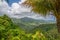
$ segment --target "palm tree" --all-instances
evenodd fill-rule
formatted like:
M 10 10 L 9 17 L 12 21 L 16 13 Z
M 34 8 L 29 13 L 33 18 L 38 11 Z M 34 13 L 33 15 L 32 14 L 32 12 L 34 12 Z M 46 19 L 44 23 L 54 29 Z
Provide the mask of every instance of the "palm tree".
M 26 1 L 22 4 L 32 7 L 32 11 L 36 12 L 40 14 L 46 15 L 50 12 L 54 13 L 53 14 L 56 18 L 57 26 L 59 34 L 60 32 L 60 0 L 28 0 Z

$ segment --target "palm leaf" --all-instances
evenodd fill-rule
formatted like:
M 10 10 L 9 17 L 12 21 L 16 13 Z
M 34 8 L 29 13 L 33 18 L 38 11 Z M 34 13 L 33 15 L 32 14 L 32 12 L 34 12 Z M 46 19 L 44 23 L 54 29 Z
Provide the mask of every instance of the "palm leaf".
M 52 11 L 54 12 L 56 10 L 55 5 L 56 0 L 28 0 L 23 4 L 30 6 L 28 7 L 32 7 L 32 11 L 37 12 L 35 13 L 39 13 L 45 15 L 49 12 Z

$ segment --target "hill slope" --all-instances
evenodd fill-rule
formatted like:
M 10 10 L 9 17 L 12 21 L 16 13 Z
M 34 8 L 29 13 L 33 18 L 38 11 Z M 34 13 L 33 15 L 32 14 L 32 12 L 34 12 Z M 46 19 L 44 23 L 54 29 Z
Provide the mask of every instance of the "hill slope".
M 55 21 L 48 20 L 50 21 L 43 20 L 39 20 L 31 18 L 25 17 L 20 19 L 12 18 L 12 21 L 18 25 L 25 30 L 31 30 L 35 28 L 40 25 L 45 24 L 55 24 Z

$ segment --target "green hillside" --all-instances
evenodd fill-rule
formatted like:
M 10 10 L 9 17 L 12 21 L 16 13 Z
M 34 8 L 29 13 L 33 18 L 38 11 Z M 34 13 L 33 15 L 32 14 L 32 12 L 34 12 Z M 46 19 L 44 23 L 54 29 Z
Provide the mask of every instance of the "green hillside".
M 26 21 L 24 22 L 22 20 L 19 19 L 20 21 L 17 21 L 15 22 L 15 21 L 13 22 L 12 19 L 5 15 L 4 16 L 0 16 L 0 40 L 60 40 L 60 37 L 57 31 L 56 24 L 43 24 L 41 25 L 39 24 L 39 22 L 34 22 L 33 20 L 32 22 L 31 21 L 29 22 L 29 21 L 28 22 Z M 17 22 L 22 22 L 17 24 Z M 36 25 L 33 25 L 35 23 Z M 30 26 L 30 28 L 28 28 Z M 25 26 L 26 28 L 24 28 Z M 25 31 L 24 29 L 26 29 Z M 31 23 L 30 22 L 31 22 Z M 32 24 L 31 24 L 32 23 Z M 38 24 L 37 23 L 38 23 Z
M 54 27 L 55 26 L 56 27 L 55 21 L 52 21 L 52 20 L 46 21 L 46 20 L 42 20 L 42 19 L 41 20 L 33 19 L 33 18 L 28 18 L 28 17 L 25 17 L 20 19 L 12 18 L 13 23 L 14 23 L 20 26 L 21 28 L 27 31 L 27 30 L 29 31 L 38 27 L 39 28 L 39 27 L 42 27 L 45 28 L 48 27 L 48 28 L 53 26 Z M 50 24 L 51 26 L 49 26 Z M 49 26 L 49 27 L 48 27 Z

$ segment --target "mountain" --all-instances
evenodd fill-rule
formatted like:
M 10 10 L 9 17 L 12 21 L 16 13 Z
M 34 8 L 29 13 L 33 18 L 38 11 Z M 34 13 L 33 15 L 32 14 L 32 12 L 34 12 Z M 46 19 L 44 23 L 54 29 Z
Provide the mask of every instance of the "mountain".
M 12 18 L 13 21 L 18 21 L 30 23 L 55 23 L 55 21 L 51 20 L 47 20 L 39 19 L 35 19 L 27 17 L 23 17 L 25 18 L 15 19 L 17 18 Z
M 54 24 L 56 22 L 52 21 L 40 20 L 35 19 L 26 17 L 20 19 L 12 18 L 13 23 L 14 23 L 20 26 L 22 29 L 27 30 L 31 30 L 35 28 L 40 25 L 45 24 L 52 24 L 53 23 Z

